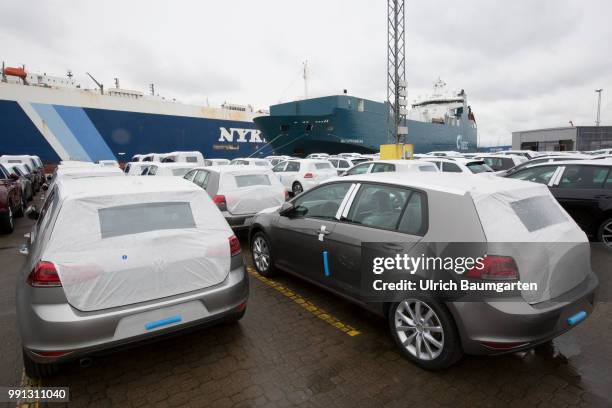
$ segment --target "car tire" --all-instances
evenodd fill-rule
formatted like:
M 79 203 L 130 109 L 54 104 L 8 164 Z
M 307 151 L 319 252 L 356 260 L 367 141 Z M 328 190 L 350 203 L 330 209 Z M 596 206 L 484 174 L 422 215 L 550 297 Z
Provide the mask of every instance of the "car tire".
M 14 217 L 16 218 L 20 218 L 24 216 L 25 212 L 25 208 L 26 206 L 23 200 L 24 200 L 23 196 L 22 196 L 16 209 L 14 213 Z
M 269 238 L 262 231 L 258 231 L 253 236 L 251 240 L 251 251 L 253 264 L 258 273 L 266 277 L 274 276 L 278 272 L 276 267 L 275 267 Z
M 302 186 L 301 183 L 297 182 L 294 182 L 292 186 L 292 190 L 293 196 L 296 196 L 300 194 L 304 191 Z
M 10 205 L 8 207 L 8 211 L 3 214 L 0 218 L 0 233 L 7 234 L 9 234 L 13 232 L 14 228 L 14 221 L 12 209 Z
M 42 378 L 49 377 L 59 372 L 59 363 L 41 364 L 36 362 L 31 359 L 24 350 L 23 353 L 23 357 L 24 369 L 27 376 L 31 378 Z
M 603 243 L 608 249 L 612 251 L 612 218 L 608 218 L 603 221 L 600 225 L 597 232 L 597 241 Z
M 389 307 L 388 320 L 389 326 L 392 336 L 402 355 L 424 369 L 431 370 L 441 370 L 449 367 L 461 359 L 463 353 L 459 336 L 452 316 L 446 306 L 428 298 L 416 296 L 393 304 Z

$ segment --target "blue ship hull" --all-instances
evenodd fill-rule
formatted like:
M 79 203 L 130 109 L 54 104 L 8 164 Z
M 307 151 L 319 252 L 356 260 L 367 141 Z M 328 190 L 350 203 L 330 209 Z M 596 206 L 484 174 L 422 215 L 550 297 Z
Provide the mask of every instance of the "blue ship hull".
M 109 159 L 128 161 L 134 154 L 161 153 L 176 151 L 201 151 L 205 157 L 228 158 L 272 154 L 271 147 L 265 147 L 265 140 L 260 138 L 253 122 L 113 110 L 51 104 L 31 103 L 31 112 L 26 112 L 18 102 L 11 100 L 0 100 L 0 154 L 26 154 L 37 155 L 46 163 L 55 163 L 66 159 L 95 161 Z M 41 126 L 35 125 L 33 115 L 40 119 Z

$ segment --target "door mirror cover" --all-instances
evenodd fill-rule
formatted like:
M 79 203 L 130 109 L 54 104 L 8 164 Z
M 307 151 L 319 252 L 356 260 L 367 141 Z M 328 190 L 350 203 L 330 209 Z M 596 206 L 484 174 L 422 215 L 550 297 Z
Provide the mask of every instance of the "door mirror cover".
M 279 215 L 284 216 L 290 216 L 290 215 L 294 210 L 295 207 L 294 207 L 293 203 L 289 202 L 286 202 L 282 204 L 279 210 Z

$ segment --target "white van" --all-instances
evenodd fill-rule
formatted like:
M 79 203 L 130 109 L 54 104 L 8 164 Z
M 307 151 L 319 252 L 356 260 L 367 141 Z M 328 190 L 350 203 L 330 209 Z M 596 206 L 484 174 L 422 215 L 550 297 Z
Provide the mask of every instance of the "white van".
M 204 166 L 205 164 L 204 158 L 201 152 L 197 151 L 176 151 L 164 155 L 163 159 L 160 161 L 167 163 L 190 163 L 196 166 Z

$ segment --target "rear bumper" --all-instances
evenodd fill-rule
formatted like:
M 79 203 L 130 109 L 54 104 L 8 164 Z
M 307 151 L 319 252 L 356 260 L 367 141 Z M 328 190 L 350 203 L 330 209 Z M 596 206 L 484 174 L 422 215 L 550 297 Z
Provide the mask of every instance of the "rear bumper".
M 591 315 L 595 302 L 595 290 L 598 284 L 598 278 L 591 272 L 582 283 L 569 292 L 558 298 L 535 305 L 530 305 L 523 301 L 481 302 L 456 302 L 447 304 L 454 317 L 461 339 L 464 352 L 475 355 L 496 355 L 528 349 L 557 337 L 579 324 L 570 324 L 567 319 L 582 311 L 586 313 L 587 317 Z
M 47 363 L 70 360 L 94 354 L 104 353 L 135 344 L 182 331 L 198 326 L 206 326 L 237 315 L 243 312 L 249 291 L 248 276 L 242 265 L 229 273 L 227 278 L 220 284 L 206 289 L 143 304 L 94 312 L 83 313 L 66 304 L 39 304 L 33 305 L 25 302 L 25 296 L 18 292 L 17 301 L 17 310 L 24 351 L 36 362 Z M 194 313 L 191 307 L 188 315 L 183 320 L 151 329 L 146 329 L 141 316 L 147 321 L 151 313 L 157 316 L 156 320 L 179 314 L 182 307 L 187 306 L 197 306 L 196 311 L 203 310 L 200 314 Z M 50 352 L 67 352 L 60 356 L 44 356 Z

